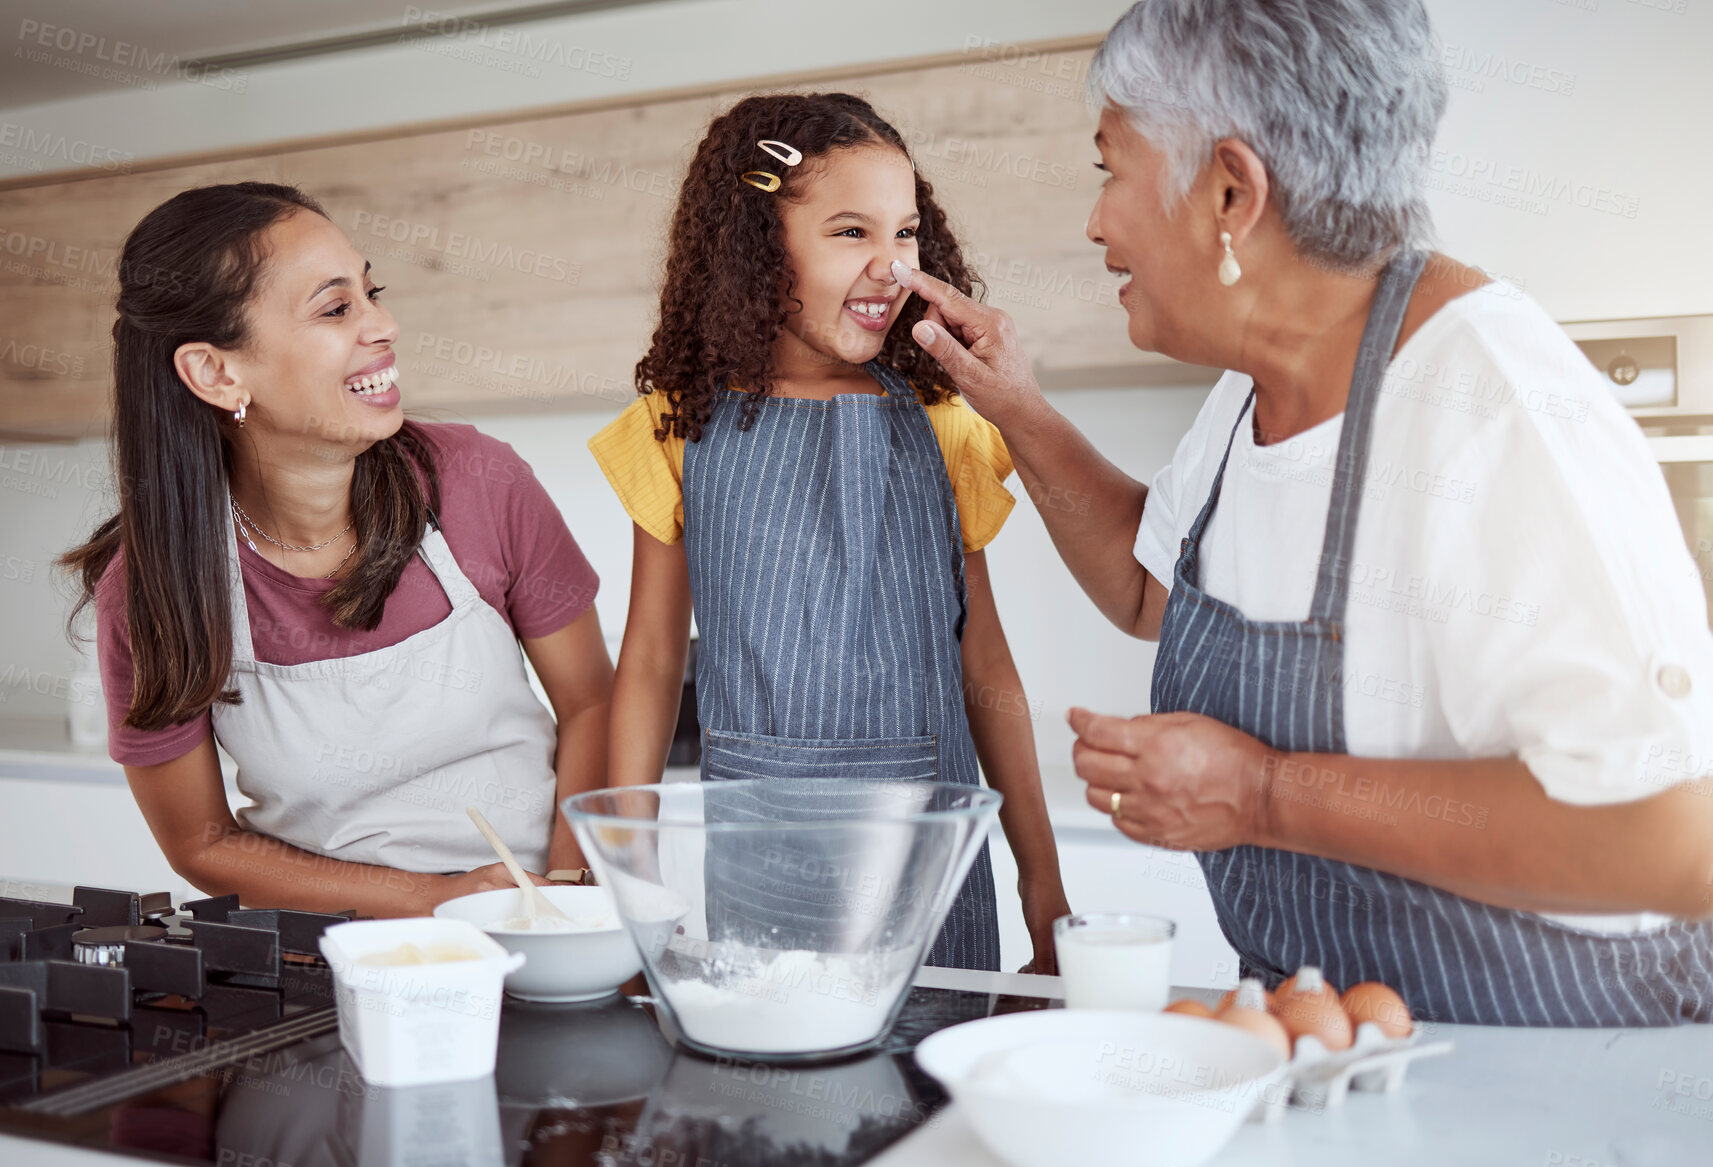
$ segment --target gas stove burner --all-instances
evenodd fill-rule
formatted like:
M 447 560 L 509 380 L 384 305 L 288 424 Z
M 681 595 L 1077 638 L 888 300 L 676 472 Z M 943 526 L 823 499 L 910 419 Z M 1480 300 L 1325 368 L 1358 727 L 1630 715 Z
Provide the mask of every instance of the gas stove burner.
M 124 964 L 125 944 L 132 942 L 154 942 L 162 940 L 169 930 L 164 926 L 153 924 L 84 928 L 71 936 L 73 959 L 81 963 L 105 966 L 119 966 Z
M 144 893 L 79 886 L 74 889 L 73 904 L 84 912 L 78 922 L 87 927 L 132 926 L 156 922 L 174 912 L 170 894 L 162 892 Z
M 320 932 L 355 915 L 241 908 L 235 894 L 187 902 L 177 914 L 168 895 L 78 886 L 68 904 L 0 898 L 0 1101 L 47 1091 L 56 1095 L 69 1077 L 80 1076 L 124 1086 L 131 1071 L 215 1042 L 218 1048 L 311 1013 L 331 1015 L 332 981 L 317 949 Z

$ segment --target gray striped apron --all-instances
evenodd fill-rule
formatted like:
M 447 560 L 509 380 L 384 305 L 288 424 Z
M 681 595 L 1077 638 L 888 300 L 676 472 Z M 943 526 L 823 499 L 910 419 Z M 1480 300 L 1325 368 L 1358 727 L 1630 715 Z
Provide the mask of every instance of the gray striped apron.
M 740 429 L 746 395 L 729 390 L 721 394 L 699 441 L 686 443 L 683 478 L 685 551 L 700 642 L 694 683 L 703 738 L 702 779 L 828 777 L 824 808 L 836 815 L 843 806 L 837 778 L 925 779 L 979 786 L 981 780 L 962 696 L 961 643 L 966 611 L 962 542 L 955 495 L 926 411 L 902 375 L 876 361 L 864 366 L 889 395 L 843 394 L 826 401 L 764 397 L 751 429 Z M 707 863 L 710 929 L 741 920 L 784 934 L 821 932 L 839 889 L 807 887 L 804 881 L 851 865 L 840 855 L 794 856 L 785 880 L 777 856 L 740 846 L 710 844 Z M 929 952 L 930 964 L 997 971 L 999 958 L 995 889 L 984 843 Z M 745 817 L 792 819 L 807 809 L 764 795 Z
M 1580 930 L 1533 914 L 1486 905 L 1397 875 L 1310 855 L 1246 845 L 1199 855 L 1223 932 L 1240 956 L 1243 976 L 1259 976 L 1271 987 L 1304 964 L 1319 965 L 1337 987 L 1375 979 L 1398 989 L 1418 1017 L 1445 1022 L 1529 1026 L 1639 1026 L 1713 1020 L 1713 922 L 1678 922 L 1642 934 L 1616 936 Z M 1404 312 L 1426 257 L 1418 252 L 1396 257 L 1380 276 L 1349 390 L 1310 618 L 1302 622 L 1257 622 L 1198 588 L 1200 544 L 1218 500 L 1235 426 L 1208 497 L 1183 542 L 1163 620 L 1152 684 L 1153 712 L 1189 711 L 1213 717 L 1284 751 L 1347 754 L 1343 699 L 1343 619 L 1374 411 Z M 1246 425 L 1253 390 L 1236 423 Z

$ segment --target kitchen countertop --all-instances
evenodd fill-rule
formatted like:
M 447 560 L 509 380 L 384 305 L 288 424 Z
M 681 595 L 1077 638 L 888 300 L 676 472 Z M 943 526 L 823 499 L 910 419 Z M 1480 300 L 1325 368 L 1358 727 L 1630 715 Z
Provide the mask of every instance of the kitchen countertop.
M 1455 1042 L 1451 1053 L 1413 1063 L 1395 1095 L 1353 1093 L 1341 1108 L 1321 1113 L 1290 1109 L 1274 1124 L 1247 1124 L 1208 1167 L 1250 1167 L 1300 1164 L 1304 1167 L 1369 1167 L 1398 1164 L 1612 1167 L 1638 1165 L 1689 1167 L 1713 1163 L 1713 1027 L 1558 1030 L 1435 1025 L 1429 1038 Z M 956 1104 L 872 1162 L 874 1167 L 1005 1167 L 980 1145 Z
M 1342 1108 L 1321 1113 L 1289 1111 L 1276 1123 L 1246 1125 L 1210 1167 L 1293 1164 L 1309 1167 L 1350 1167 L 1408 1163 L 1610 1167 L 1645 1164 L 1675 1167 L 1713 1162 L 1713 1029 L 1703 1026 L 1648 1030 L 1531 1030 L 1442 1025 L 1433 1027 L 1433 1039 L 1451 1038 L 1456 1047 L 1450 1054 L 1412 1064 L 1401 1090 L 1394 1095 L 1354 1094 Z M 878 1167 L 1004 1167 L 977 1140 L 955 1104 L 871 1162 Z M 1047 997 L 1063 996 L 1057 979 L 929 968 L 922 970 L 917 983 L 932 987 Z M 0 1135 L 0 1161 L 20 1167 L 92 1167 L 136 1159 Z

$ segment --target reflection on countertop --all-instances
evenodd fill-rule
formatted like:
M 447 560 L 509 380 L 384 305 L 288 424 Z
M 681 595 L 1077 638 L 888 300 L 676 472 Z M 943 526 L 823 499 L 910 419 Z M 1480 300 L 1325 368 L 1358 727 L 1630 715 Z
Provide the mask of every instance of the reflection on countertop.
M 948 1025 L 1043 1003 L 970 992 L 915 989 L 883 1050 L 835 1063 L 779 1066 L 733 1057 L 709 1058 L 675 1048 L 665 1041 L 646 998 L 615 997 L 584 1005 L 549 1005 L 506 1000 L 495 1074 L 471 1082 L 388 1089 L 364 1083 L 333 1034 L 238 1068 L 222 1085 L 213 1120 L 212 1157 L 218 1162 L 398 1165 L 428 1161 L 515 1167 L 531 1163 L 629 1165 L 686 1163 L 859 1165 L 934 1118 L 946 1098 L 915 1065 L 911 1051 L 923 1037 Z

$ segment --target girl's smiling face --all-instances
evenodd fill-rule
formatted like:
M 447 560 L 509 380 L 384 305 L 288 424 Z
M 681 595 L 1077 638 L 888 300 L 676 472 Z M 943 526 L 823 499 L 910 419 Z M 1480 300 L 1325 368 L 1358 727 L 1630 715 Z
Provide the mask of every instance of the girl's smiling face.
M 784 377 L 813 362 L 859 365 L 875 358 L 909 294 L 893 278 L 889 267 L 894 260 L 919 268 L 917 232 L 921 217 L 916 204 L 914 171 L 907 157 L 891 147 L 877 144 L 837 150 L 813 160 L 799 190 L 780 207 L 786 247 L 795 276 L 794 302 L 788 301 L 786 329 L 776 348 L 776 365 Z

